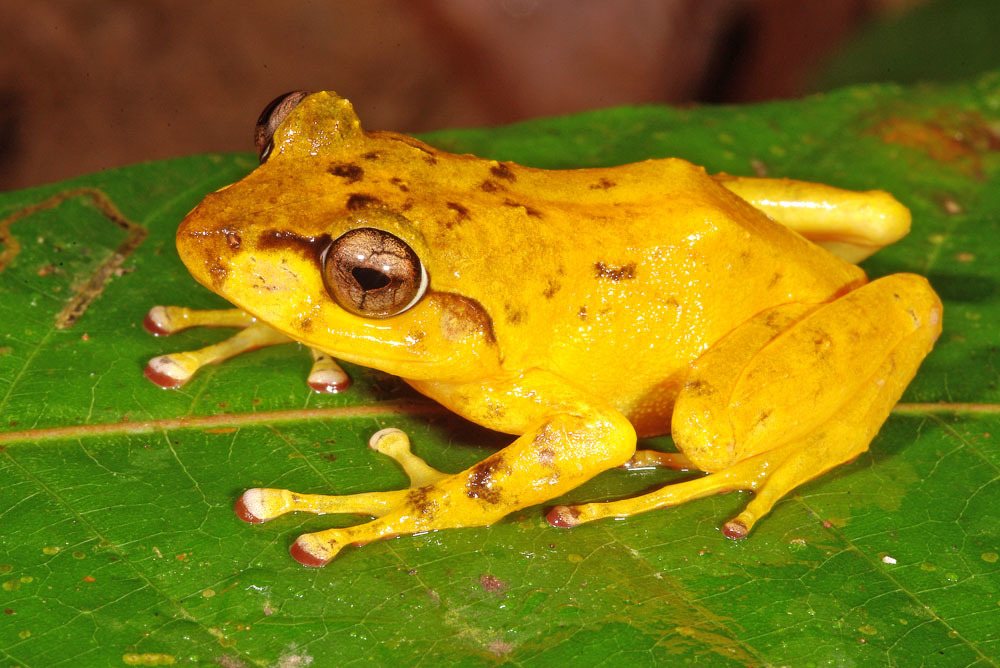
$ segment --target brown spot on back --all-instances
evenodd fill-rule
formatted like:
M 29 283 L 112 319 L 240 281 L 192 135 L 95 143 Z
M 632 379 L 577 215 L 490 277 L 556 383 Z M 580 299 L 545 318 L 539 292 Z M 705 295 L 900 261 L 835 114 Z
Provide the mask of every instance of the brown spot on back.
M 485 192 L 497 192 L 502 187 L 494 181 L 490 180 L 486 180 L 480 184 L 480 189 Z
M 587 314 L 587 310 L 586 306 L 582 306 L 579 310 L 577 316 L 582 320 L 586 320 L 588 316 Z
M 548 283 L 547 288 L 543 291 L 543 295 L 546 299 L 550 299 L 554 297 L 558 293 L 561 288 L 561 284 L 557 281 L 553 279 L 548 279 Z
M 523 208 L 528 216 L 536 218 L 542 218 L 543 214 L 538 210 L 531 207 L 510 199 L 505 199 L 503 203 L 506 206 L 514 208 Z
M 329 166 L 328 172 L 332 175 L 346 179 L 347 183 L 354 183 L 362 180 L 364 173 L 363 169 L 359 166 L 351 163 L 340 163 Z
M 635 278 L 635 264 L 631 263 L 618 267 L 600 262 L 594 263 L 595 277 L 612 281 L 617 282 L 624 280 L 631 280 Z
M 377 152 L 372 151 L 372 152 L 365 153 L 362 157 L 367 160 L 374 160 L 378 159 L 379 155 Z
M 606 190 L 616 186 L 616 183 L 609 180 L 609 179 L 602 177 L 598 182 L 590 184 L 589 189 L 597 189 Z
M 469 210 L 464 206 L 455 202 L 447 202 L 446 206 L 457 214 L 456 218 L 459 221 L 469 220 Z M 453 226 L 453 222 L 448 222 L 445 226 L 449 229 Z
M 490 168 L 490 172 L 496 177 L 513 183 L 517 180 L 516 176 L 506 163 L 498 163 Z
M 403 192 L 409 192 L 409 188 L 404 180 L 398 177 L 390 177 L 390 183 L 397 187 L 397 188 Z
M 783 277 L 783 274 L 780 272 L 775 272 L 769 283 L 767 287 L 772 288 L 776 286 L 780 281 Z
M 241 237 L 238 233 L 233 231 L 225 230 L 225 236 L 227 243 L 231 249 L 235 250 L 239 249 L 242 241 Z
M 385 207 L 384 202 L 375 196 L 365 194 L 355 193 L 348 197 L 346 205 L 349 210 L 353 211 L 373 207 Z

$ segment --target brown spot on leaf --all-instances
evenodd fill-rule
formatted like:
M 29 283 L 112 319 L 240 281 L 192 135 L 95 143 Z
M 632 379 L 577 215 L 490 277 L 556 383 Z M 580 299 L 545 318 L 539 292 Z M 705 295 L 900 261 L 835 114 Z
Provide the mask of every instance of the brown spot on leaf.
M 357 182 L 363 179 L 364 173 L 363 169 L 359 166 L 351 163 L 339 163 L 330 166 L 328 170 L 330 174 L 339 177 L 344 178 L 348 184 Z
M 631 280 L 635 278 L 635 264 L 631 263 L 621 266 L 615 266 L 607 264 L 603 262 L 594 263 L 595 277 L 608 280 L 615 282 L 619 282 L 625 280 Z
M 990 123 L 978 114 L 950 109 L 942 109 L 931 119 L 922 119 L 896 116 L 885 119 L 872 128 L 869 133 L 878 136 L 883 142 L 897 144 L 920 151 L 932 159 L 955 167 L 980 179 L 984 177 L 982 161 L 986 153 L 1000 150 L 1000 135 Z
M 484 591 L 494 593 L 501 593 L 508 588 L 508 584 L 501 580 L 490 574 L 484 574 L 480 576 L 479 582 Z

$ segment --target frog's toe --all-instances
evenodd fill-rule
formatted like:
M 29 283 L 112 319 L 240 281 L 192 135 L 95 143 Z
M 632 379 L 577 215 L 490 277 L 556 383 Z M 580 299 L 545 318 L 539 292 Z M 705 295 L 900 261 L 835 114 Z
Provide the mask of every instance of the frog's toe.
M 286 498 L 287 490 L 260 488 L 253 488 L 247 490 L 239 497 L 234 505 L 234 511 L 239 518 L 249 523 L 262 523 L 281 515 L 289 510 L 289 504 Z
M 170 389 L 179 387 L 186 383 L 199 367 L 196 361 L 189 358 L 180 353 L 159 356 L 151 359 L 145 368 L 144 373 L 147 379 L 161 387 Z
M 335 557 L 339 550 L 332 551 L 329 546 L 315 540 L 311 534 L 306 534 L 299 537 L 289 548 L 289 552 L 293 559 L 294 559 L 304 566 L 316 568 L 325 566 Z
M 349 388 L 352 380 L 333 358 L 326 354 L 315 349 L 311 350 L 314 361 L 307 379 L 307 383 L 312 390 L 319 393 L 339 393 Z
M 164 336 L 172 334 L 175 330 L 167 307 L 158 305 L 151 308 L 143 320 L 143 327 L 150 333 L 156 336 Z

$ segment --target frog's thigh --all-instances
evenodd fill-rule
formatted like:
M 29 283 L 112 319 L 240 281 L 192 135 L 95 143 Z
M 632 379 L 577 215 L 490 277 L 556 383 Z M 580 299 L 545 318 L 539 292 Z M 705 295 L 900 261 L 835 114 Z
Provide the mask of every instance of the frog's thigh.
M 541 503 L 578 486 L 601 471 L 622 464 L 634 452 L 635 434 L 629 421 L 610 409 L 557 414 L 543 420 L 506 448 L 466 471 L 450 475 L 435 471 L 419 460 L 415 468 L 432 472 L 423 478 L 407 469 L 413 485 L 410 489 L 345 497 L 330 497 L 298 495 L 284 490 L 250 490 L 251 498 L 237 504 L 237 513 L 251 521 L 260 521 L 291 510 L 318 512 L 362 512 L 378 516 L 374 521 L 352 527 L 338 528 L 300 536 L 291 547 L 291 553 L 301 563 L 312 566 L 324 566 L 345 546 L 363 544 L 385 537 L 458 527 L 486 526 L 521 508 Z M 391 455 L 407 467 L 400 456 Z
M 761 315 L 740 327 L 703 355 L 674 406 L 673 435 L 679 449 L 698 467 L 712 474 L 699 479 L 672 485 L 642 497 L 615 502 L 556 509 L 549 519 L 568 526 L 607 516 L 626 516 L 723 491 L 749 489 L 758 492 L 745 511 L 725 526 L 727 535 L 740 538 L 788 490 L 864 452 L 940 332 L 941 303 L 923 278 L 900 273 L 874 282 L 822 307 L 786 306 Z M 789 328 L 775 334 L 776 322 L 793 320 Z
M 715 178 L 725 187 L 781 223 L 849 262 L 856 263 L 906 235 L 910 227 L 911 218 L 909 210 L 885 191 L 849 191 L 821 184 L 781 179 L 719 176 Z

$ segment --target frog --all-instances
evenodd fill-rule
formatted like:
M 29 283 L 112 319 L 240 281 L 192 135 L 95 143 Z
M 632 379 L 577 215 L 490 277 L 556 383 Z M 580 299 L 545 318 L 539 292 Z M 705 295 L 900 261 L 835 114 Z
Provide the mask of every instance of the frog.
M 786 178 L 713 174 L 681 158 L 655 158 L 624 165 L 550 170 L 444 151 L 402 133 L 364 130 L 350 102 L 333 92 L 296 92 L 279 97 L 266 108 L 254 129 L 260 164 L 244 178 L 209 195 L 183 219 L 175 236 L 180 258 L 196 281 L 235 305 L 213 312 L 157 305 L 147 317 L 147 328 L 159 335 L 198 325 L 239 327 L 234 337 L 204 349 L 162 356 L 151 361 L 146 374 L 161 386 L 179 386 L 203 366 L 261 346 L 296 341 L 315 351 L 309 383 L 317 391 L 343 391 L 349 382 L 337 359 L 389 373 L 463 419 L 512 437 L 511 443 L 459 473 L 441 472 L 413 453 L 406 433 L 392 427 L 376 431 L 367 445 L 396 460 L 411 479 L 408 488 L 343 495 L 264 488 L 246 489 L 234 503 L 236 515 L 249 523 L 267 522 L 290 512 L 362 514 L 372 518 L 358 524 L 302 534 L 290 543 L 291 556 L 308 567 L 325 566 L 348 546 L 444 529 L 488 526 L 518 510 L 552 503 L 609 468 L 672 467 L 694 476 L 630 498 L 547 507 L 547 523 L 562 530 L 605 518 L 622 519 L 726 491 L 750 492 L 742 510 L 719 526 L 722 538 L 742 539 L 790 491 L 865 452 L 942 331 L 942 303 L 926 279 L 910 272 L 869 279 L 857 263 L 909 232 L 911 212 L 884 190 L 855 191 Z M 676 450 L 638 449 L 639 439 L 670 433 Z

